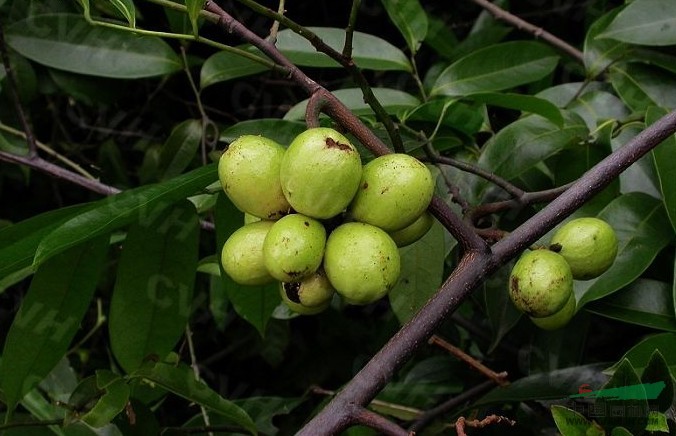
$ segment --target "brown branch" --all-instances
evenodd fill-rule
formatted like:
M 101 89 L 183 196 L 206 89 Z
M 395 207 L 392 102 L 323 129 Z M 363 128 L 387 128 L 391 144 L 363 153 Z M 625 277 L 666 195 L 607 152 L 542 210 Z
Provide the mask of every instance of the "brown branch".
M 326 100 L 321 92 L 314 92 L 310 97 L 307 104 L 306 109 L 305 118 L 307 127 L 310 128 L 319 127 L 320 125 L 319 117 L 322 110 L 326 103 Z
M 471 367 L 485 376 L 499 386 L 505 386 L 509 385 L 506 372 L 497 373 L 484 365 L 480 362 L 457 347 L 446 341 L 437 335 L 432 335 L 428 342 L 436 345 L 446 350 L 460 360 L 466 363 Z
M 361 407 L 355 407 L 352 413 L 354 423 L 366 426 L 378 430 L 379 434 L 391 436 L 409 436 L 409 432 L 391 421 L 376 413 Z
M 468 421 L 462 416 L 458 418 L 454 426 L 457 434 L 457 436 L 467 436 L 465 432 L 465 427 L 479 428 L 483 428 L 489 425 L 500 424 L 505 424 L 511 426 L 515 426 L 516 422 L 505 417 L 496 415 L 490 415 L 482 420 L 476 420 L 476 419 Z
M 554 47 L 562 51 L 581 63 L 585 62 L 584 61 L 583 53 L 572 45 L 546 31 L 510 13 L 487 0 L 470 0 L 489 12 L 497 19 L 503 21 L 512 26 L 529 33 L 536 37 L 545 41 Z

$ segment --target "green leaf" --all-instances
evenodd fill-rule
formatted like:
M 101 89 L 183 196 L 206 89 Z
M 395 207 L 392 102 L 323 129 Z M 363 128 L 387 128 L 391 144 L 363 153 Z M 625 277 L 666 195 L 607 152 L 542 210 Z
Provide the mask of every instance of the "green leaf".
M 390 19 L 395 25 L 403 36 L 412 54 L 416 53 L 421 43 L 427 35 L 428 27 L 427 15 L 418 0 L 381 0 Z
M 95 428 L 101 428 L 108 424 L 120 413 L 124 410 L 129 400 L 130 394 L 130 388 L 124 379 L 117 375 L 107 370 L 96 370 L 96 380 L 97 388 L 104 393 L 89 411 L 81 417 L 82 421 Z
M 614 64 L 610 69 L 610 81 L 616 91 L 625 104 L 634 111 L 638 112 L 646 110 L 649 106 L 659 106 L 665 108 L 676 108 L 676 95 L 672 91 L 676 85 L 676 79 L 674 75 L 660 69 L 646 65 L 635 63 Z
M 513 266 L 513 262 L 501 268 L 494 274 L 487 278 L 482 287 L 482 297 L 486 312 L 486 315 L 490 323 L 493 337 L 489 349 L 490 354 L 500 343 L 502 339 L 518 322 L 521 318 L 522 314 L 514 305 L 511 301 L 508 293 L 506 283 L 508 283 L 509 275 Z
M 567 105 L 567 109 L 579 115 L 585 122 L 589 130 L 596 133 L 598 126 L 609 120 L 621 120 L 629 115 L 629 111 L 619 98 L 613 94 L 603 91 L 590 91 L 576 99 Z
M 552 415 L 556 425 L 562 436 L 602 436 L 605 434 L 599 426 L 591 422 L 578 412 L 559 405 L 553 405 L 551 408 Z
M 607 297 L 586 305 L 586 309 L 594 313 L 624 322 L 664 330 L 676 332 L 676 319 L 674 315 L 674 310 L 671 285 L 664 282 L 647 279 L 638 279 L 625 288 Z
M 437 17 L 431 15 L 427 17 L 428 24 L 426 37 L 424 41 L 426 45 L 430 47 L 440 55 L 445 58 L 451 58 L 454 50 L 458 43 L 457 37 L 449 27 L 446 22 Z
M 202 124 L 200 120 L 187 120 L 175 126 L 166 141 L 160 152 L 159 162 L 160 180 L 167 180 L 179 175 L 188 167 L 194 158 L 200 146 L 202 135 Z
M 620 193 L 626 193 L 641 192 L 649 195 L 655 198 L 660 198 L 659 180 L 656 174 L 651 155 L 647 154 L 639 159 L 632 165 L 619 175 L 620 187 Z M 644 128 L 644 123 L 633 123 L 624 127 L 619 134 L 612 136 L 610 141 L 612 150 L 616 151 L 638 135 Z
M 676 3 L 670 0 L 634 0 L 626 6 L 598 38 L 609 38 L 633 44 L 660 46 L 664 46 L 676 44 Z
M 432 99 L 407 111 L 403 116 L 404 121 L 424 121 L 453 128 L 468 135 L 472 135 L 478 132 L 481 128 L 484 122 L 484 105 L 472 105 L 450 98 L 442 97 Z
M 221 277 L 225 291 L 236 312 L 245 320 L 255 327 L 262 337 L 265 333 L 267 324 L 271 317 L 274 310 L 281 301 L 278 285 L 275 283 L 263 286 L 249 286 L 241 285 L 233 281 L 221 268 Z M 220 266 L 220 251 L 228 237 L 243 225 L 243 215 L 232 203 L 224 193 L 220 193 L 214 213 L 216 227 L 217 251 Z
M 603 407 L 604 413 L 600 413 L 598 419 L 599 423 L 606 429 L 612 428 L 620 426 L 626 428 L 633 434 L 639 434 L 645 427 L 648 422 L 648 413 L 649 409 L 647 400 L 644 391 L 643 398 L 621 400 L 608 400 L 601 398 L 597 398 L 595 402 L 595 408 Z M 629 360 L 623 358 L 616 367 L 614 373 L 609 381 L 601 388 L 605 390 L 616 388 L 621 388 L 629 386 L 641 385 L 641 380 Z M 633 414 L 625 413 L 620 414 L 610 412 L 614 409 L 612 408 L 626 411 L 633 410 L 642 412 Z
M 560 110 L 553 104 L 546 100 L 536 97 L 526 95 L 511 93 L 493 93 L 488 92 L 484 93 L 477 93 L 468 95 L 467 98 L 476 102 L 483 103 L 488 105 L 501 107 L 539 115 L 547 119 L 559 127 L 563 126 L 564 120 Z
M 277 119 L 256 119 L 254 120 L 248 120 L 240 122 L 221 131 L 219 141 L 228 143 L 232 142 L 240 136 L 245 135 L 259 135 L 270 138 L 285 146 L 289 144 L 296 136 L 306 130 L 306 126 L 304 122 L 300 122 Z
M 191 24 L 193 32 L 193 35 L 198 36 L 199 31 L 198 24 L 198 19 L 203 8 L 207 0 L 186 0 L 185 3 L 186 3 L 187 11 Z
M 658 178 L 662 200 L 667 214 L 674 230 L 676 231 L 676 167 L 673 163 L 673 159 L 676 154 L 676 137 L 672 135 L 652 150 L 652 155 L 653 161 Z M 667 111 L 659 108 L 650 107 L 646 114 L 646 124 L 650 125 L 656 122 L 658 119 L 667 114 Z
M 652 357 L 655 350 L 659 350 L 669 368 L 669 370 L 672 374 L 676 373 L 676 347 L 673 346 L 676 341 L 676 334 L 672 333 L 659 333 L 645 338 L 633 346 L 630 350 L 625 353 L 620 361 L 627 359 L 639 374 L 642 374 L 644 370 L 648 365 Z M 619 365 L 619 362 L 603 371 L 608 374 L 613 374 Z
M 216 164 L 210 164 L 163 183 L 145 186 L 129 190 L 96 202 L 92 208 L 59 226 L 42 240 L 35 255 L 34 264 L 38 265 L 53 256 L 74 245 L 99 235 L 106 234 L 134 222 L 147 222 L 154 219 L 165 208 L 193 194 L 218 179 Z
M 588 133 L 586 126 L 579 117 L 566 114 L 566 124 L 561 128 L 541 116 L 535 115 L 525 117 L 514 122 L 502 129 L 485 144 L 481 155 L 477 164 L 507 179 L 513 179 L 538 163 L 552 156 L 569 145 L 583 141 Z M 514 160 L 513 156 L 520 156 Z
M 675 390 L 674 381 L 669 369 L 668 364 L 664 357 L 659 350 L 655 350 L 651 356 L 647 366 L 643 371 L 641 378 L 641 382 L 645 384 L 649 384 L 662 382 L 666 383 L 664 389 L 660 392 L 658 397 L 654 400 L 650 400 L 651 404 L 651 411 L 655 405 L 657 411 L 666 412 L 671 406 L 674 399 L 674 394 Z
M 587 32 L 584 43 L 584 61 L 587 77 L 592 78 L 596 77 L 608 68 L 608 66 L 620 59 L 626 54 L 629 49 L 628 45 L 617 41 L 601 38 L 597 38 L 599 34 L 605 30 L 610 22 L 616 17 L 620 10 L 614 9 L 598 19 L 592 24 Z
M 128 22 L 131 28 L 136 28 L 136 13 L 135 6 L 132 0 L 108 0 L 125 18 Z
M 275 426 L 274 421 L 275 417 L 288 414 L 301 404 L 305 400 L 301 398 L 266 397 L 251 397 L 243 399 L 232 401 L 250 415 L 256 425 L 258 431 L 262 434 L 270 435 L 278 433 L 279 429 Z
M 648 417 L 648 423 L 644 429 L 649 432 L 658 432 L 669 433 L 669 427 L 667 417 L 664 413 L 650 411 Z
M 373 88 L 372 90 L 375 97 L 381 104 L 387 113 L 391 114 L 395 114 L 401 110 L 410 109 L 420 104 L 419 100 L 410 94 L 396 89 L 382 88 Z M 356 115 L 371 115 L 373 112 L 369 105 L 365 103 L 362 91 L 358 88 L 350 88 L 332 91 L 333 95 L 337 98 Z M 295 105 L 285 114 L 284 120 L 304 120 L 307 104 L 310 99 L 306 99 Z
M 71 14 L 45 14 L 32 16 L 12 24 L 6 28 L 8 44 L 22 55 L 34 61 L 47 66 L 76 73 L 104 77 L 131 79 L 169 74 L 178 71 L 183 67 L 181 61 L 166 42 L 156 37 L 139 36 L 129 32 L 89 24 L 83 16 Z
M 664 247 L 674 238 L 674 234 L 668 221 L 661 202 L 654 198 L 642 193 L 631 193 L 620 196 L 612 202 L 599 213 L 598 218 L 603 219 L 611 225 L 616 233 L 618 241 L 618 252 L 616 260 L 610 268 L 600 276 L 592 280 L 575 282 L 575 290 L 578 300 L 578 308 L 591 301 L 596 300 L 617 291 L 632 282 L 650 265 L 657 254 Z
M 435 220 L 433 225 L 426 235 L 418 241 L 406 247 L 400 248 L 401 262 L 401 272 L 398 282 L 389 294 L 389 300 L 394 313 L 401 324 L 409 321 L 437 290 L 443 281 L 445 251 L 444 242 L 444 231 L 442 226 Z
M 497 91 L 512 88 L 541 79 L 553 71 L 557 64 L 559 58 L 545 45 L 537 42 L 523 41 L 513 41 L 490 46 L 471 53 L 454 63 L 444 70 L 438 78 L 431 91 L 431 95 L 463 96 L 474 93 L 481 92 Z
M 148 356 L 165 357 L 183 335 L 191 311 L 193 290 L 198 257 L 199 222 L 193 205 L 186 201 L 175 207 L 166 209 L 152 220 L 132 225 L 125 240 L 117 271 L 117 276 L 110 305 L 109 337 L 112 350 L 120 366 L 128 372 L 136 370 Z
M 611 436 L 636 436 L 631 432 L 623 427 L 614 427 L 611 432 Z
M 45 262 L 38 268 L 27 293 L 6 337 L 0 365 L 0 384 L 9 409 L 13 409 L 23 396 L 41 381 L 59 361 L 64 355 L 88 307 L 101 273 L 108 245 L 107 237 L 92 238 L 88 242 L 72 246 L 57 256 Z
M 239 407 L 230 401 L 222 397 L 202 382 L 195 379 L 195 375 L 192 368 L 184 364 L 177 365 L 173 363 L 157 362 L 153 366 L 148 365 L 134 372 L 130 377 L 146 379 L 190 401 L 194 402 L 227 418 L 232 423 L 238 424 L 252 434 L 257 434 L 256 426 L 249 415 Z
M 352 59 L 359 68 L 375 70 L 395 70 L 410 71 L 411 67 L 406 55 L 400 50 L 388 42 L 378 37 L 361 32 L 355 31 L 353 35 L 353 44 Z M 284 29 L 277 34 L 277 48 L 293 63 L 300 66 L 323 67 L 341 67 L 338 63 L 323 53 L 318 52 L 308 40 L 289 29 Z M 345 39 L 345 29 L 322 27 L 306 27 L 316 35 L 326 44 L 338 52 L 342 52 Z
M 200 71 L 200 87 L 203 89 L 217 83 L 260 73 L 270 69 L 261 63 L 231 52 L 222 51 L 210 56 L 204 63 Z
M 82 204 L 58 209 L 40 214 L 15 224 L 0 229 L 0 278 L 30 268 L 37 248 L 41 240 L 54 229 L 74 216 L 90 208 L 92 204 Z

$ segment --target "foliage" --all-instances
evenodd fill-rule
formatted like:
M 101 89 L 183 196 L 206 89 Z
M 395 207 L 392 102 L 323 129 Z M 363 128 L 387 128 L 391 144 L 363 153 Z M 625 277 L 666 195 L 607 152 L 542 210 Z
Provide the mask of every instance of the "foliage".
M 412 318 L 459 264 L 463 247 L 437 222 L 423 239 L 401 250 L 404 268 L 399 283 L 386 299 L 361 308 L 334 301 L 329 311 L 309 318 L 291 314 L 281 303 L 276 286 L 239 286 L 221 272 L 218 255 L 226 237 L 243 224 L 243 216 L 220 190 L 214 163 L 227 144 L 242 134 L 263 134 L 286 146 L 303 128 L 310 96 L 293 76 L 251 43 L 229 34 L 202 11 L 206 1 L 128 0 L 0 0 L 0 20 L 15 81 L 4 68 L 0 73 L 0 226 L 0 408 L 8 435 L 23 431 L 19 424 L 35 421 L 34 434 L 151 434 L 209 427 L 217 434 L 291 434 L 324 405 L 324 396 L 346 384 L 403 324 Z M 289 61 L 330 92 L 389 146 L 427 161 L 437 177 L 437 195 L 490 243 L 523 224 L 551 199 L 550 191 L 573 181 L 676 107 L 676 3 L 670 0 L 568 2 L 571 14 L 548 10 L 560 2 L 511 1 L 511 10 L 516 16 L 536 9 L 535 23 L 580 47 L 579 56 L 512 28 L 469 2 L 434 3 L 415 0 L 364 1 L 351 22 L 349 2 L 288 2 L 279 32 L 259 4 L 245 0 L 221 5 L 258 35 L 268 36 Z M 483 418 L 494 413 L 517 421 L 514 427 L 491 425 L 475 432 L 510 434 L 643 434 L 675 431 L 673 378 L 676 373 L 676 138 L 673 134 L 572 215 L 602 217 L 617 231 L 619 246 L 617 262 L 597 279 L 574 282 L 579 311 L 564 330 L 540 331 L 508 303 L 506 279 L 513 263 L 501 266 L 435 331 L 496 371 L 507 371 L 511 384 L 478 394 L 433 418 L 419 434 L 442 434 L 459 416 Z M 440 349 L 424 345 L 393 377 L 370 407 L 403 427 L 416 426 L 425 411 L 482 383 L 482 376 Z M 663 382 L 659 397 L 616 401 L 571 399 L 581 389 L 608 389 Z M 33 159 L 12 93 L 17 94 L 37 141 L 38 160 Z M 71 182 L 83 180 L 122 192 L 105 198 Z M 351 54 L 356 70 L 328 55 L 329 49 Z M 356 142 L 365 163 L 375 154 L 368 144 Z M 46 160 L 80 177 L 60 178 Z M 399 149 L 385 116 L 394 121 L 403 149 Z M 355 26 L 351 46 L 345 47 L 347 24 Z M 319 124 L 335 127 L 337 120 L 321 114 Z M 28 158 L 29 165 L 16 165 L 10 156 Z M 344 434 L 368 434 L 357 426 Z M 477 167 L 499 177 L 482 177 Z M 573 29 L 585 29 L 583 40 Z

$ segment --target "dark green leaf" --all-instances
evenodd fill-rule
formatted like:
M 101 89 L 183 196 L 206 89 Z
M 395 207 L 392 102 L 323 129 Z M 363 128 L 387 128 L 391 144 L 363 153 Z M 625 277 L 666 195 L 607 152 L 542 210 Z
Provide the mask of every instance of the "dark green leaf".
M 199 229 L 198 219 L 193 205 L 187 201 L 178 206 L 166 209 L 152 220 L 132 225 L 124 243 L 110 306 L 109 334 L 112 351 L 120 365 L 128 372 L 137 369 L 148 356 L 165 357 L 176 344 L 184 332 L 187 321 L 191 312 L 193 289 L 197 265 Z
M 265 334 L 267 324 L 271 317 L 274 310 L 281 301 L 277 283 L 263 286 L 248 286 L 237 284 L 221 269 L 221 276 L 226 293 L 236 312 L 245 320 L 251 324 L 257 329 L 261 336 Z M 230 201 L 225 194 L 221 192 L 215 210 L 215 218 L 217 242 L 217 252 L 220 265 L 220 251 L 229 236 L 243 225 L 243 215 Z
M 613 428 L 610 435 L 613 436 L 636 436 L 631 432 L 623 427 L 616 427 L 614 428 Z
M 387 113 L 394 114 L 402 110 L 413 108 L 420 104 L 419 100 L 410 94 L 396 89 L 380 88 L 373 88 L 372 90 L 375 97 L 381 104 Z M 364 102 L 364 98 L 361 89 L 357 88 L 350 88 L 333 91 L 333 94 L 354 113 L 358 115 L 369 115 L 374 113 L 368 104 Z M 306 99 L 295 105 L 285 114 L 284 120 L 304 120 L 308 99 Z
M 591 25 L 586 35 L 584 43 L 584 61 L 587 77 L 592 78 L 596 77 L 604 71 L 613 63 L 625 55 L 629 48 L 627 44 L 616 41 L 597 37 L 600 33 L 604 31 L 610 22 L 617 16 L 619 9 L 615 9 L 601 17 Z
M 675 231 L 676 231 L 676 165 L 673 164 L 673 160 L 676 155 L 676 139 L 673 135 L 653 149 L 652 154 L 653 161 L 659 181 L 661 196 L 666 212 Z M 646 114 L 646 124 L 651 125 L 668 112 L 664 110 L 654 107 L 650 107 Z
M 59 256 L 42 263 L 37 270 L 20 308 L 7 334 L 0 364 L 0 383 L 9 409 L 13 409 L 23 396 L 41 381 L 59 361 L 64 355 L 88 307 L 101 273 L 108 245 L 106 237 L 98 237 L 81 244 L 72 246 Z
M 624 103 L 634 111 L 642 111 L 651 106 L 658 106 L 666 108 L 676 108 L 676 94 L 670 91 L 676 87 L 676 78 L 667 72 L 647 65 L 635 63 L 623 63 L 610 66 L 610 82 Z
M 268 70 L 268 67 L 261 63 L 231 52 L 222 51 L 210 56 L 204 63 L 200 71 L 200 87 L 203 89 L 213 84 L 259 73 Z
M 186 0 L 187 11 L 191 24 L 194 36 L 198 36 L 198 19 L 206 1 L 207 0 Z
M 609 120 L 621 120 L 629 115 L 629 111 L 619 98 L 609 92 L 601 91 L 590 91 L 571 102 L 567 107 L 571 111 L 579 115 L 585 122 L 590 131 L 595 132 L 599 125 Z
M 450 58 L 458 41 L 456 36 L 443 20 L 433 16 L 428 16 L 428 28 L 426 37 L 424 42 L 440 55 L 446 58 Z
M 649 279 L 638 279 L 625 288 L 607 297 L 587 305 L 586 309 L 592 312 L 627 323 L 641 325 L 657 329 L 676 332 L 676 320 L 674 313 L 671 284 Z
M 169 45 L 159 38 L 134 35 L 133 33 L 89 24 L 83 16 L 70 14 L 47 14 L 32 16 L 12 24 L 6 28 L 8 44 L 15 50 L 24 56 L 39 63 L 55 68 L 77 73 L 103 77 L 124 78 L 129 79 L 169 74 L 180 70 L 182 66 L 180 59 L 172 50 Z
M 189 166 L 196 154 L 200 146 L 202 135 L 202 124 L 200 120 L 186 120 L 173 128 L 171 133 L 161 150 L 160 155 L 159 168 L 161 180 L 167 180 L 179 175 Z
M 659 251 L 675 237 L 660 201 L 643 193 L 632 193 L 620 196 L 600 212 L 598 217 L 609 223 L 615 231 L 618 239 L 618 252 L 616 260 L 610 268 L 600 276 L 592 280 L 575 282 L 575 290 L 578 300 L 578 307 L 617 291 L 632 282 L 648 267 Z
M 547 119 L 560 127 L 564 125 L 564 120 L 560 110 L 553 104 L 546 100 L 531 96 L 511 93 L 493 93 L 487 92 L 485 93 L 477 93 L 468 95 L 467 98 L 477 102 L 486 104 L 490 106 L 495 106 L 518 110 L 523 112 L 537 114 Z
M 128 22 L 131 28 L 136 28 L 136 10 L 134 4 L 132 0 L 108 0 L 125 18 Z
M 481 128 L 484 122 L 484 105 L 472 105 L 450 98 L 446 98 L 442 97 L 433 99 L 415 107 L 405 113 L 404 119 L 407 121 L 424 121 L 436 124 L 440 122 L 441 125 L 453 128 L 468 135 L 472 135 L 478 132 Z
M 486 315 L 491 326 L 493 335 L 491 344 L 489 348 L 491 352 L 499 345 L 502 339 L 518 322 L 523 314 L 519 311 L 510 300 L 506 284 L 508 280 L 513 264 L 508 264 L 500 269 L 486 280 L 483 285 L 483 301 L 485 305 Z
M 629 430 L 633 434 L 637 434 L 644 429 L 648 421 L 648 402 L 643 391 L 643 398 L 629 399 L 607 400 L 603 398 L 597 398 L 595 401 L 595 408 L 603 407 L 604 413 L 599 413 L 598 421 L 603 427 L 607 429 L 621 426 Z M 630 386 L 641 385 L 640 379 L 629 360 L 623 358 L 616 367 L 614 373 L 609 381 L 601 388 L 605 390 L 616 388 L 624 388 Z M 633 414 L 625 413 L 619 414 L 610 412 L 614 409 L 621 408 L 626 411 L 640 411 L 642 412 Z
M 541 79 L 553 71 L 558 62 L 558 58 L 549 47 L 537 42 L 523 41 L 514 41 L 493 45 L 473 52 L 454 63 L 441 73 L 431 91 L 431 95 L 464 96 L 472 93 L 496 91 L 512 88 Z
M 403 52 L 388 42 L 376 36 L 356 31 L 353 35 L 353 45 L 352 58 L 357 66 L 363 69 L 382 70 L 396 70 L 411 71 L 410 63 Z M 338 63 L 330 58 L 326 54 L 318 52 L 307 39 L 295 33 L 288 28 L 279 32 L 277 36 L 277 48 L 293 63 L 301 66 L 324 67 L 341 67 Z M 314 33 L 328 45 L 338 52 L 342 52 L 345 39 L 345 29 L 322 27 L 306 27 Z
M 535 115 L 530 116 L 517 120 L 501 130 L 485 144 L 478 164 L 507 179 L 513 179 L 538 163 L 552 156 L 567 146 L 583 141 L 589 132 L 579 117 L 567 113 L 565 126 L 560 128 L 545 118 Z M 516 154 L 520 159 L 513 159 Z
M 252 434 L 257 434 L 256 426 L 249 415 L 239 407 L 230 401 L 222 397 L 202 382 L 195 379 L 195 375 L 192 368 L 184 364 L 158 362 L 152 365 L 148 365 L 134 372 L 130 377 L 146 379 L 190 401 L 194 402 L 227 418 L 232 423 L 238 424 Z
M 598 38 L 609 38 L 633 44 L 664 46 L 676 44 L 676 3 L 670 0 L 634 0 L 625 7 Z
M 401 261 L 401 272 L 398 282 L 389 294 L 389 300 L 393 311 L 402 325 L 415 315 L 419 310 L 437 290 L 443 280 L 445 250 L 444 243 L 444 229 L 435 219 L 433 226 L 423 238 L 411 245 L 400 249 Z
M 37 248 L 41 240 L 54 229 L 74 216 L 90 208 L 92 204 L 83 204 L 54 210 L 40 214 L 15 224 L 0 229 L 0 277 L 5 277 L 12 273 L 20 271 L 31 266 Z
M 655 350 L 651 356 L 647 366 L 643 371 L 641 378 L 641 382 L 645 384 L 664 382 L 665 386 L 656 399 L 650 401 L 650 405 L 656 407 L 657 411 L 666 412 L 671 406 L 674 399 L 674 381 L 669 369 L 668 364 L 659 350 Z
M 659 181 L 655 171 L 652 156 L 649 154 L 642 157 L 632 165 L 620 174 L 620 193 L 630 193 L 641 192 L 656 198 L 660 198 Z M 611 147 L 613 151 L 617 150 L 631 140 L 644 129 L 643 123 L 634 123 L 624 127 L 619 134 L 611 138 Z
M 456 60 L 476 51 L 500 42 L 514 29 L 512 27 L 498 24 L 494 24 L 480 29 L 475 29 L 465 38 L 460 41 L 455 47 L 450 56 L 451 60 Z
M 381 0 L 381 1 L 391 20 L 397 27 L 402 35 L 403 35 L 412 54 L 416 53 L 421 43 L 427 35 L 428 27 L 427 15 L 418 0 Z
M 278 415 L 287 415 L 303 402 L 303 398 L 266 397 L 251 397 L 248 398 L 232 401 L 238 406 L 248 413 L 255 423 L 258 430 L 261 434 L 272 435 L 279 432 L 273 421 Z
M 124 379 L 117 375 L 107 370 L 98 370 L 96 373 L 96 379 L 97 387 L 103 394 L 89 411 L 81 417 L 82 421 L 95 428 L 100 428 L 110 423 L 117 415 L 123 411 L 129 400 L 130 392 L 130 388 Z
M 550 408 L 556 425 L 562 436 L 602 436 L 605 434 L 602 429 L 595 424 L 586 419 L 583 415 L 575 411 L 562 406 L 554 405 Z
M 58 227 L 43 239 L 37 249 L 34 264 L 38 265 L 47 259 L 78 243 L 102 234 L 106 234 L 134 222 L 147 222 L 154 219 L 165 208 L 193 194 L 213 182 L 217 179 L 217 169 L 215 163 L 197 169 L 173 179 L 159 184 L 150 185 L 132 189 L 96 202 L 92 208 Z
M 221 132 L 219 140 L 228 143 L 232 142 L 240 136 L 245 135 L 259 135 L 270 138 L 285 146 L 289 144 L 296 136 L 306 130 L 306 126 L 304 122 L 300 122 L 277 119 L 258 119 L 243 121 L 229 127 Z
M 570 103 L 574 100 L 585 95 L 586 93 L 594 91 L 599 91 L 609 88 L 604 83 L 592 81 L 593 82 L 573 82 L 556 85 L 539 92 L 534 96 L 548 100 L 560 108 L 567 108 Z
M 661 354 L 664 358 L 672 374 L 676 373 L 676 347 L 673 346 L 676 342 L 676 334 L 672 333 L 661 333 L 649 336 L 634 345 L 630 350 L 625 353 L 620 361 L 625 359 L 629 360 L 636 371 L 641 374 L 648 365 L 652 357 L 655 350 L 659 350 Z M 619 362 L 604 371 L 604 373 L 613 374 L 619 365 Z

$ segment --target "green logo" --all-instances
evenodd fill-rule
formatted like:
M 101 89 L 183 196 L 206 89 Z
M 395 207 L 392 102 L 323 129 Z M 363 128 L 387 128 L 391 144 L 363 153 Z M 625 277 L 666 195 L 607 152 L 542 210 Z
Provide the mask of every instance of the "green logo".
M 569 398 L 602 398 L 610 401 L 619 400 L 655 400 L 666 386 L 664 380 L 650 384 L 641 384 L 598 390 L 583 389 L 586 385 L 581 386 L 578 394 L 569 395 Z

